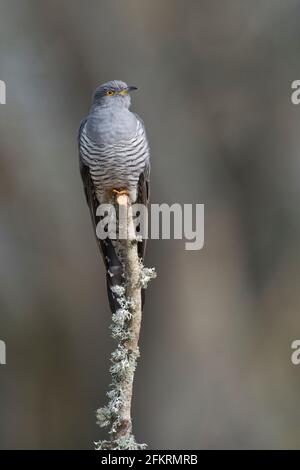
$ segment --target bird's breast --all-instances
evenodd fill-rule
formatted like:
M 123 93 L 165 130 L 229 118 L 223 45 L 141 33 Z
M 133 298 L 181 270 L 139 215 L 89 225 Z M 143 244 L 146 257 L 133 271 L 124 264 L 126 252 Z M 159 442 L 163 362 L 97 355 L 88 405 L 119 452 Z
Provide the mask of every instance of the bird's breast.
M 86 125 L 86 132 L 89 138 L 94 142 L 100 145 L 115 145 L 123 141 L 130 140 L 136 134 L 138 123 L 137 119 L 128 109 L 112 110 L 108 109 L 102 111 L 98 109 L 91 113 Z
M 105 140 L 96 141 L 91 138 L 90 126 L 86 125 L 83 129 L 80 139 L 80 149 L 83 160 L 89 166 L 91 175 L 97 190 L 100 193 L 106 189 L 122 187 L 131 188 L 136 188 L 139 177 L 145 166 L 145 162 L 149 157 L 149 150 L 146 136 L 143 127 L 137 119 L 135 132 L 131 135 L 122 135 L 122 138 L 116 139 L 116 131 L 112 132 L 114 137 L 110 139 L 106 136 Z

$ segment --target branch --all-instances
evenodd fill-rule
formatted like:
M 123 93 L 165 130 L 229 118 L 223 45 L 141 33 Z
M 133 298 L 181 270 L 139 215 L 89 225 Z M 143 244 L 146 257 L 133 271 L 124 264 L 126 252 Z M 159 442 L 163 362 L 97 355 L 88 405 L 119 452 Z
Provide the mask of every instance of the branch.
M 127 195 L 118 195 L 115 202 L 119 207 L 119 233 L 126 233 L 126 238 L 117 240 L 121 247 L 125 276 L 125 284 L 114 288 L 120 307 L 112 316 L 112 323 L 111 327 L 112 337 L 118 342 L 117 347 L 111 355 L 111 363 L 110 372 L 112 380 L 110 389 L 107 393 L 109 401 L 106 406 L 97 410 L 97 422 L 102 427 L 109 427 L 110 440 L 97 442 L 96 449 L 110 449 L 119 450 L 123 449 L 136 450 L 145 448 L 147 444 L 140 444 L 136 443 L 132 430 L 131 405 L 132 401 L 134 374 L 139 354 L 138 344 L 140 333 L 142 313 L 141 296 L 141 288 L 146 288 L 149 281 L 156 276 L 154 268 L 145 268 L 138 255 L 138 239 L 135 232 L 131 206 Z

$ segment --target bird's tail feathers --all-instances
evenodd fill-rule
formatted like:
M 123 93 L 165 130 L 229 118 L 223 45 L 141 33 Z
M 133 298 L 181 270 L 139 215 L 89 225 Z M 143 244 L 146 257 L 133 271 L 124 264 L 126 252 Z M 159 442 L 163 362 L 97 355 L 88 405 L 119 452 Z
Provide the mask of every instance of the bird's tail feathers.
M 110 308 L 113 314 L 120 308 L 118 300 L 118 296 L 115 287 L 118 286 L 122 286 L 125 284 L 124 271 L 123 265 L 118 256 L 112 241 L 108 238 L 100 242 L 101 246 L 106 269 L 106 275 L 107 291 Z M 142 308 L 144 307 L 145 299 L 145 289 L 142 288 L 141 291 Z

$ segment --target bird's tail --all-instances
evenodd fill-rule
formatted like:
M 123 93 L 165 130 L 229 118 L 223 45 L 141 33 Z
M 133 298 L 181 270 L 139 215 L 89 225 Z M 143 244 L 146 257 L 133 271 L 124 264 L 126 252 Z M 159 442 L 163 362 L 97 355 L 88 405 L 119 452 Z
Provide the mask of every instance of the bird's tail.
M 115 313 L 120 306 L 119 304 L 117 295 L 115 289 L 116 286 L 122 286 L 124 283 L 124 271 L 123 266 L 117 255 L 114 247 L 112 241 L 108 238 L 104 239 L 106 240 L 101 240 L 101 247 L 106 270 L 106 278 L 108 299 L 112 313 Z
M 112 241 L 108 238 L 101 241 L 101 246 L 106 269 L 106 276 L 107 292 L 110 308 L 113 314 L 120 308 L 120 306 L 117 293 L 115 287 L 125 285 L 126 280 L 123 265 L 118 255 L 117 255 L 115 247 Z M 144 307 L 145 299 L 145 289 L 141 289 L 141 294 L 142 308 Z

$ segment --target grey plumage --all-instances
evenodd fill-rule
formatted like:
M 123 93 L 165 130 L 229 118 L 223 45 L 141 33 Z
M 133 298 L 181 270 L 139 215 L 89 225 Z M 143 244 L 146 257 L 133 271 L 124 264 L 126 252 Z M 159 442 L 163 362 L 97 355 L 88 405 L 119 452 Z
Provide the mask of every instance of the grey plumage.
M 149 196 L 150 156 L 148 143 L 143 122 L 139 116 L 129 110 L 131 102 L 129 92 L 136 87 L 128 87 L 126 83 L 114 80 L 98 87 L 95 92 L 91 109 L 89 114 L 81 123 L 79 131 L 79 154 L 81 175 L 83 180 L 85 192 L 95 230 L 98 222 L 96 211 L 99 204 L 110 202 L 114 190 L 127 190 L 131 203 L 148 204 Z M 118 248 L 118 242 L 107 239 L 102 241 L 98 240 L 107 272 L 107 282 L 109 302 L 113 313 L 118 307 L 112 287 L 123 283 L 123 267 Z M 145 241 L 139 243 L 139 255 L 144 259 L 145 249 Z

